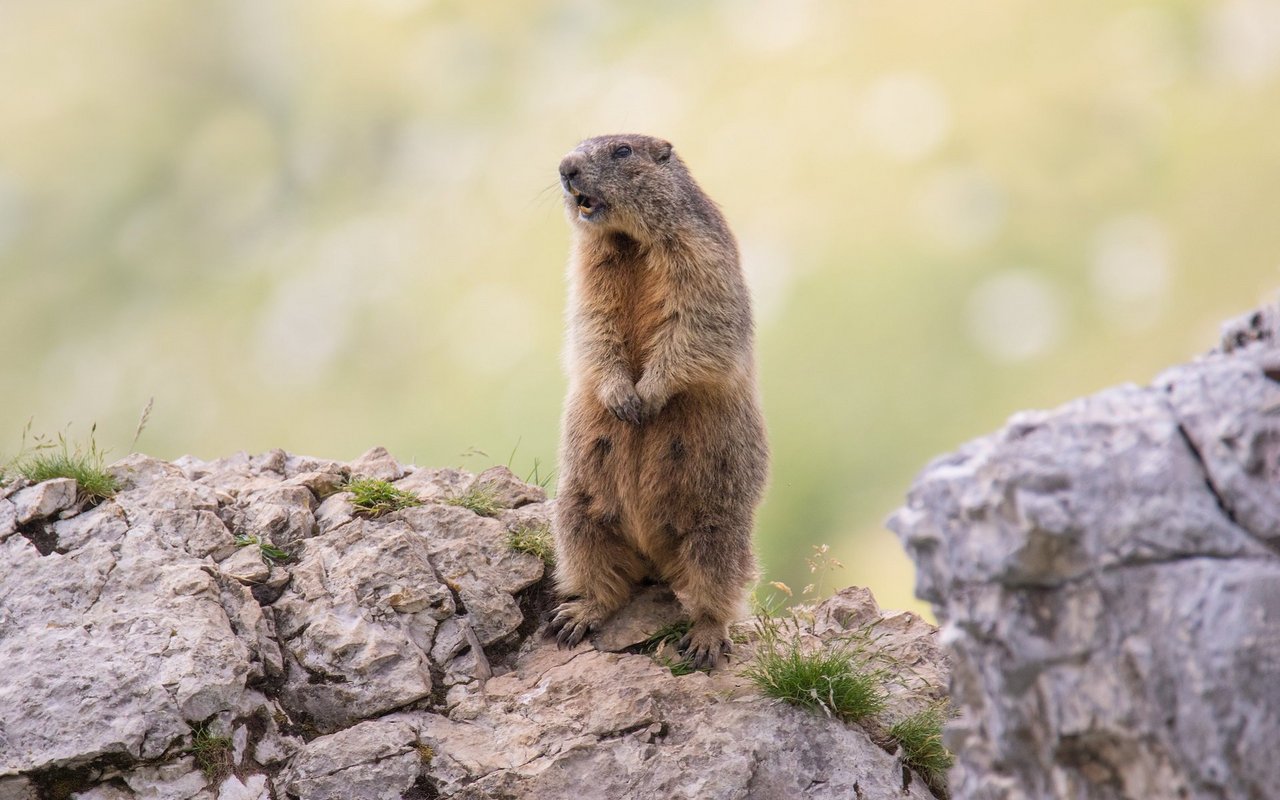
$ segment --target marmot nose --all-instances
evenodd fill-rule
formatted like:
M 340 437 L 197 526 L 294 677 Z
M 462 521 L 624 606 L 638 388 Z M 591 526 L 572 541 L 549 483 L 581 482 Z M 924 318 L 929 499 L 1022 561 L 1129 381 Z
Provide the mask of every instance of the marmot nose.
M 569 180 L 579 175 L 580 171 L 579 166 L 579 160 L 575 154 L 570 154 L 561 161 L 559 167 L 559 173 L 563 180 Z

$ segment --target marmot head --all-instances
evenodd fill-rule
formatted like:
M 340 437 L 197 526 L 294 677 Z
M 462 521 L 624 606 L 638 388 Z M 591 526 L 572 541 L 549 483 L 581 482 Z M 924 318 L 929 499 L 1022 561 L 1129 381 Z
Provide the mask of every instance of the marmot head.
M 612 135 L 592 138 L 582 142 L 560 162 L 559 174 L 570 219 L 583 228 L 603 232 L 623 232 L 638 238 L 647 238 L 673 223 L 690 206 L 691 195 L 700 196 L 686 169 L 668 141 L 644 135 Z

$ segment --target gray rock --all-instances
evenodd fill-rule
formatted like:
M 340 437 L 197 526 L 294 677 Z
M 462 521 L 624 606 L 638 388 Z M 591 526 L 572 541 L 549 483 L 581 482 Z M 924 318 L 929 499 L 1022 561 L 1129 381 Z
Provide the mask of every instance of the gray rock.
M 510 469 L 504 466 L 494 466 L 477 475 L 470 488 L 479 489 L 490 493 L 501 508 L 514 509 L 534 503 L 540 503 L 546 500 L 546 493 L 541 487 L 525 483 L 513 474 Z
M 22 489 L 10 497 L 14 506 L 17 526 L 23 526 L 35 520 L 51 518 L 60 512 L 74 506 L 77 498 L 78 488 L 76 480 L 68 478 L 56 478 Z
M 36 790 L 29 780 L 23 777 L 13 777 L 11 778 L 0 778 L 0 800 L 39 800 Z
M 245 487 L 237 491 L 238 498 L 234 505 L 222 509 L 222 518 L 236 535 L 253 537 L 264 542 L 268 542 L 287 551 L 303 540 L 315 535 L 317 527 L 314 511 L 316 504 L 315 494 L 305 485 L 284 483 L 267 478 L 254 481 L 251 488 Z
M 8 498 L 31 485 L 31 482 L 21 475 L 14 475 L 10 474 L 0 477 L 0 498 Z
M 129 523 L 126 515 L 121 507 L 113 501 L 107 501 L 87 512 L 70 519 L 58 521 L 53 526 L 58 548 L 65 551 L 80 549 L 92 541 L 98 541 L 112 544 L 118 543 L 129 530 Z
M 162 476 L 140 487 L 119 493 L 112 499 L 123 511 L 132 529 L 146 530 L 148 539 L 167 549 L 184 553 L 197 558 L 212 557 L 216 560 L 231 555 L 235 549 L 234 538 L 217 514 L 219 503 L 215 491 L 208 487 L 188 481 L 184 477 Z
M 507 543 L 507 531 L 499 520 L 479 516 L 461 507 L 431 504 L 402 511 L 397 514 L 427 541 L 431 561 L 444 583 L 457 592 L 471 619 L 471 625 L 486 647 L 514 634 L 524 618 L 514 596 L 540 580 L 545 572 L 545 564 L 536 557 L 511 550 Z
M 374 447 L 348 465 L 351 475 L 372 478 L 389 481 L 397 481 L 406 474 L 406 470 L 382 447 Z
M 599 633 L 592 637 L 593 645 L 600 650 L 618 652 L 645 642 L 657 631 L 665 626 L 685 620 L 688 616 L 679 605 L 672 591 L 664 585 L 654 585 L 642 589 L 629 604 L 617 613 Z
M 123 489 L 133 489 L 147 486 L 161 479 L 168 478 L 183 477 L 183 470 L 174 464 L 157 459 L 138 453 L 133 453 L 110 465 L 107 470 L 120 484 Z
M 277 629 L 290 664 L 284 694 L 287 702 L 306 713 L 320 731 L 329 732 L 429 696 L 432 686 L 429 657 L 436 626 L 456 611 L 451 592 L 435 575 L 426 541 L 404 523 L 357 520 L 333 532 L 310 539 L 292 571 L 293 581 L 273 606 Z M 410 597 L 415 611 L 397 610 Z
M 16 507 L 11 501 L 6 498 L 0 498 L 0 543 L 17 531 L 17 514 Z
M 137 796 L 133 792 L 108 783 L 98 785 L 82 792 L 77 792 L 71 795 L 72 800 L 134 800 Z
M 235 704 L 250 671 L 250 651 L 231 630 L 216 581 L 193 558 L 174 555 L 141 531 L 131 532 L 115 543 L 93 541 L 78 550 L 41 556 L 24 537 L 11 537 L 0 549 L 6 573 L 0 587 L 0 658 L 10 678 L 0 685 L 0 770 L 22 772 L 114 754 L 137 759 L 158 759 L 189 732 L 189 721 L 200 720 Z
M 327 533 L 352 521 L 355 516 L 350 493 L 341 492 L 329 496 L 319 504 L 314 514 L 318 533 L 322 534 Z
M 264 583 L 270 575 L 270 567 L 264 560 L 259 546 L 253 545 L 246 545 L 237 549 L 233 554 L 220 562 L 219 567 L 223 573 L 245 585 L 251 586 Z
M 322 467 L 314 471 L 300 472 L 284 481 L 286 486 L 291 486 L 295 485 L 305 487 L 318 499 L 323 499 L 339 491 L 344 483 L 349 479 L 349 471 L 336 464 L 330 465 L 318 465 Z
M 279 779 L 286 792 L 303 800 L 400 800 L 416 781 L 423 766 L 423 757 L 417 747 L 417 737 L 413 727 L 402 721 L 368 721 L 331 735 L 317 738 L 302 749 Z
M 261 774 L 247 776 L 243 779 L 233 775 L 226 778 L 218 787 L 217 800 L 271 800 L 268 776 Z
M 205 791 L 207 782 L 191 757 L 186 757 L 168 763 L 154 766 L 143 766 L 124 775 L 123 780 L 139 798 L 167 798 L 173 800 L 187 800 L 198 797 L 208 798 L 212 795 Z
M 1201 461 L 1215 495 L 1231 519 L 1276 552 L 1280 552 L 1280 383 L 1264 375 L 1261 358 L 1246 357 L 1266 353 L 1280 355 L 1280 348 L 1260 349 L 1235 357 L 1211 356 L 1193 365 L 1173 369 L 1156 380 L 1167 393 L 1175 418 Z
M 581 648 L 571 653 L 544 648 L 531 653 L 516 672 L 489 680 L 483 695 L 472 695 L 447 717 L 422 713 L 406 715 L 432 753 L 430 773 L 443 798 L 503 797 L 611 799 L 624 797 L 703 798 L 850 798 L 931 797 L 918 780 L 903 790 L 901 769 L 864 732 L 827 718 L 765 700 L 732 675 L 675 677 L 647 656 L 604 653 Z
M 425 501 L 439 501 L 460 495 L 474 482 L 475 476 L 471 473 L 464 470 L 450 468 L 436 469 L 418 467 L 395 483 L 397 487 L 415 494 Z
M 519 526 L 549 524 L 551 504 L 504 469 L 476 476 L 457 470 L 414 469 L 397 483 L 421 495 L 427 504 L 371 520 L 355 515 L 344 492 L 319 498 L 348 473 L 344 465 L 273 451 L 206 462 L 186 456 L 171 465 L 136 454 L 115 465 L 127 487 L 111 500 L 70 519 L 32 518 L 54 547 L 39 549 L 24 535 L 0 536 L 0 664 L 0 800 L 36 800 L 58 779 L 71 796 L 87 800 L 323 798 L 638 797 L 925 797 L 919 780 L 903 791 L 901 765 L 861 729 L 765 700 L 731 670 L 677 678 L 647 655 L 598 652 L 589 644 L 561 651 L 539 637 L 536 617 L 551 605 L 542 559 L 510 550 L 509 532 Z M 924 623 L 879 613 L 869 595 L 845 593 L 816 609 L 809 636 L 841 636 L 865 618 L 893 630 L 902 651 L 928 673 L 933 631 Z M 682 613 L 669 591 L 653 586 L 600 633 L 597 646 L 627 650 Z M 196 729 L 227 738 L 234 773 L 211 785 L 191 755 Z M 439 502 L 484 477 L 509 508 L 493 519 Z M 290 559 L 267 565 L 254 545 L 236 548 L 234 532 L 287 543 Z M 400 469 L 383 451 L 356 463 L 387 476 Z
M 1218 353 L 1164 374 L 1152 388 L 1118 387 L 1047 412 L 1017 414 L 1004 429 L 933 462 L 915 482 L 906 505 L 890 520 L 918 567 L 917 594 L 933 604 L 952 660 L 951 691 L 961 713 L 947 734 L 960 762 L 950 778 L 956 798 L 1237 798 L 1270 796 L 1280 781 L 1280 761 L 1270 757 L 1280 725 L 1280 439 L 1278 385 L 1264 374 L 1277 345 L 1273 336 L 1234 337 L 1230 355 Z

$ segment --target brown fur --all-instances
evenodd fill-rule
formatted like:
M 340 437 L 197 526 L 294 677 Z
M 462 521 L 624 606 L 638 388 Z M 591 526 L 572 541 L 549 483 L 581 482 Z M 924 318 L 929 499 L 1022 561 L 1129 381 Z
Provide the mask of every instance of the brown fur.
M 570 646 L 624 605 L 638 581 L 650 576 L 669 582 L 692 617 L 693 629 L 681 646 L 697 666 L 709 666 L 728 648 L 727 623 L 741 613 L 746 591 L 756 572 L 751 543 L 754 514 L 767 477 L 768 450 L 756 383 L 750 303 L 733 236 L 717 207 L 703 193 L 668 143 L 644 135 L 598 137 L 582 142 L 561 164 L 562 183 L 575 234 L 570 266 L 570 312 L 567 359 L 570 384 L 563 415 L 559 494 L 555 524 L 558 588 L 572 599 L 558 608 L 549 630 Z

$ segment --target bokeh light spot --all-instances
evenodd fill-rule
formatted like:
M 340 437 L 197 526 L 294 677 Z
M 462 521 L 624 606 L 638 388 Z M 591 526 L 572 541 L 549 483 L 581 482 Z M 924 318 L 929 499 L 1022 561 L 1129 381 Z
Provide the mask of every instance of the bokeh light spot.
M 950 109 L 946 96 L 937 81 L 925 75 L 910 73 L 895 73 L 880 77 L 867 89 L 860 106 L 860 125 L 871 144 L 882 154 L 903 161 L 916 161 L 933 153 L 948 137 L 952 124 Z
M 927 234 L 941 243 L 957 250 L 970 249 L 988 243 L 998 234 L 1006 219 L 1006 200 L 1004 192 L 987 174 L 975 168 L 965 167 L 951 167 L 939 172 L 929 179 L 921 195 L 918 208 L 922 226 Z
M 1207 12 L 1206 29 L 1209 61 L 1211 68 L 1221 76 L 1248 85 L 1260 84 L 1273 78 L 1280 66 L 1280 3 L 1276 0 L 1228 0 Z
M 989 276 L 970 293 L 967 304 L 967 321 L 969 334 L 982 352 L 993 360 L 1005 362 L 1021 362 L 1043 355 L 1057 343 L 1062 336 L 1064 324 L 1063 300 L 1060 291 L 1037 273 L 1024 269 L 1012 269 Z
M 1163 226 L 1152 217 L 1135 215 L 1112 220 L 1102 227 L 1095 238 L 1093 258 L 1090 273 L 1091 285 L 1102 310 L 1118 325 L 1132 329 L 1147 328 L 1159 319 L 1171 279 L 1172 249 Z

